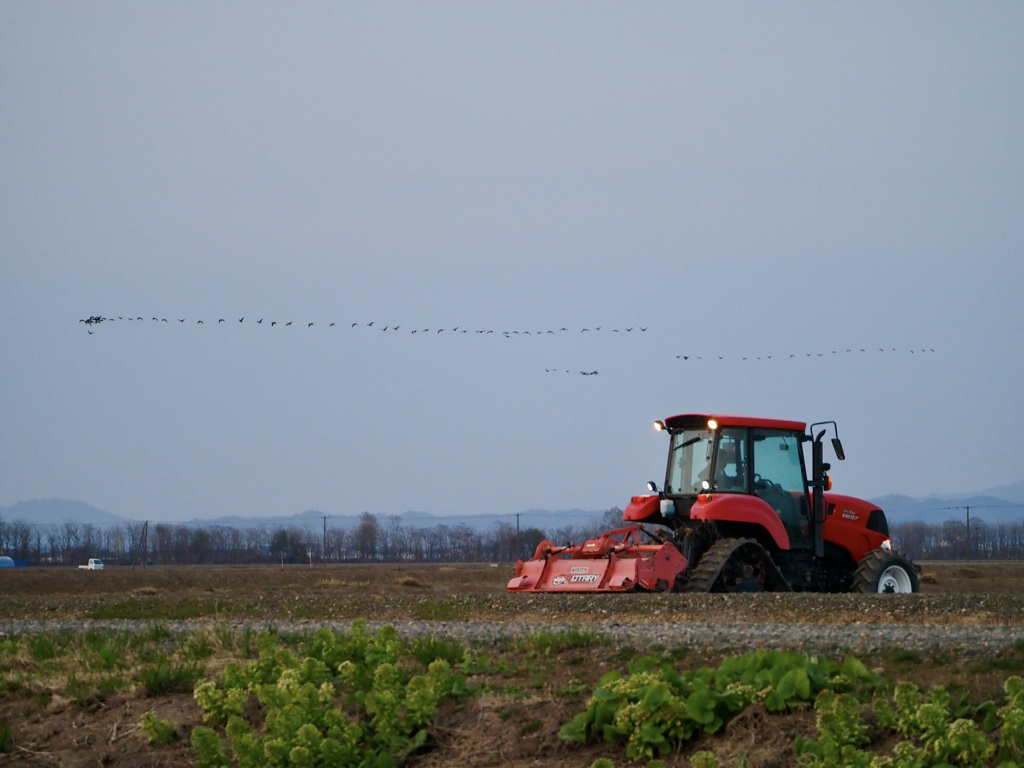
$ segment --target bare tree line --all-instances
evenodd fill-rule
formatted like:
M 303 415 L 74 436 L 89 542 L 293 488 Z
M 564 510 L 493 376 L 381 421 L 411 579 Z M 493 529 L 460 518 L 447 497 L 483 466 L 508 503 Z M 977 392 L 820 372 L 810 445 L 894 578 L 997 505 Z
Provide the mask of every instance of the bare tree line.
M 620 527 L 622 511 L 613 507 L 600 522 L 543 529 L 533 526 L 520 528 L 506 522 L 497 522 L 484 532 L 465 524 L 427 528 L 407 526 L 400 517 L 363 513 L 354 527 L 249 524 L 240 526 L 129 522 L 105 526 L 67 522 L 59 524 L 38 524 L 20 520 L 6 521 L 0 518 L 0 553 L 31 564 L 76 565 L 96 556 L 111 564 L 144 564 L 171 565 L 280 563 L 399 562 L 509 562 L 532 555 L 541 540 L 548 539 L 562 543 L 590 538 L 610 527 Z
M 899 549 L 915 560 L 1024 560 L 1024 521 L 1004 522 L 990 525 L 980 518 L 971 518 L 969 526 L 965 520 L 948 520 L 940 524 L 933 524 L 916 521 L 892 525 L 892 536 Z
M 588 524 L 543 528 L 535 526 L 520 528 L 500 521 L 483 531 L 464 524 L 420 528 L 406 525 L 400 517 L 363 513 L 354 527 L 304 527 L 296 524 L 235 526 L 129 522 L 106 526 L 68 522 L 57 524 L 37 524 L 21 520 L 6 521 L 0 518 L 0 553 L 31 564 L 76 565 L 96 556 L 112 564 L 200 565 L 209 564 L 388 562 L 507 562 L 529 557 L 544 538 L 559 543 L 580 542 L 609 529 L 623 526 L 621 509 L 612 508 L 599 520 Z M 982 519 L 972 519 L 969 530 L 964 520 L 948 520 L 940 524 L 909 522 L 892 526 L 894 546 L 916 560 L 1019 560 L 1024 554 L 1024 522 L 988 524 Z

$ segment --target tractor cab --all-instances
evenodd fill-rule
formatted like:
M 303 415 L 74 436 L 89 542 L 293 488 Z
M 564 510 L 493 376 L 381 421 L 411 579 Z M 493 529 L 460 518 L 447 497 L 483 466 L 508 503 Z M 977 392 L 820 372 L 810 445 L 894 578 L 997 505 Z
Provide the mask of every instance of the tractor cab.
M 699 499 L 728 494 L 757 497 L 769 507 L 785 529 L 790 549 L 809 550 L 813 544 L 813 512 L 802 446 L 807 439 L 804 423 L 778 420 L 687 415 L 656 422 L 655 427 L 670 432 L 670 442 L 664 489 L 660 494 L 660 512 L 669 527 L 689 517 Z

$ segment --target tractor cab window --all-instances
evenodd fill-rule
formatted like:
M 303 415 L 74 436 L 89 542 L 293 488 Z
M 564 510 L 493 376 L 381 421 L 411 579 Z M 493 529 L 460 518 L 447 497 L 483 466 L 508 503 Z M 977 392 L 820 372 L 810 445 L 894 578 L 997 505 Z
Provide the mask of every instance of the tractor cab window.
M 711 461 L 714 432 L 706 429 L 686 429 L 672 434 L 665 488 L 665 493 L 686 494 L 700 493 L 702 481 L 708 479 L 707 469 Z
M 712 489 L 720 491 L 748 492 L 747 428 L 723 428 L 719 436 L 714 466 Z
M 754 493 L 768 503 L 780 516 L 793 542 L 808 542 L 808 513 L 800 435 L 789 432 L 754 429 L 753 434 L 753 467 Z

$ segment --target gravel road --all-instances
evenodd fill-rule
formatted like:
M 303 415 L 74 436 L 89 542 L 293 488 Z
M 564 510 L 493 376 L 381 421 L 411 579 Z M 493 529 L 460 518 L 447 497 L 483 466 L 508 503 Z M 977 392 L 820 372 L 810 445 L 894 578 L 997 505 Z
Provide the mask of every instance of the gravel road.
M 418 620 L 407 617 L 418 602 L 376 596 L 377 610 L 361 614 L 389 618 L 366 622 L 371 631 L 390 623 L 406 638 L 428 636 L 489 645 L 535 633 L 557 633 L 576 628 L 604 638 L 613 645 L 637 648 L 687 649 L 696 652 L 743 652 L 756 649 L 785 649 L 822 653 L 868 653 L 902 649 L 928 657 L 947 651 L 970 657 L 996 657 L 1015 646 L 1024 648 L 1024 597 L 1016 595 L 869 596 L 864 595 L 590 595 L 517 597 L 509 602 L 506 618 L 496 619 L 492 597 L 480 600 L 480 617 L 461 620 Z M 354 620 L 292 619 L 284 612 L 272 611 L 281 618 L 255 620 L 234 615 L 216 619 L 166 620 L 158 622 L 175 634 L 213 627 L 238 631 L 273 629 L 287 633 L 311 632 L 321 627 L 348 631 Z M 30 633 L 100 630 L 141 632 L 153 623 L 143 620 L 62 619 L 0 620 L 0 637 Z

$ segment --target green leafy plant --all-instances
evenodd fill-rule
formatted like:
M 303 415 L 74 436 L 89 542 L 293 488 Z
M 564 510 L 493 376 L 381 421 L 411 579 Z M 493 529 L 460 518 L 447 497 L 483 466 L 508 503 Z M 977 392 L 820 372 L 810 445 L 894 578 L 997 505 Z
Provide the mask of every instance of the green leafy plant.
M 144 733 L 149 737 L 149 744 L 166 745 L 174 741 L 178 736 L 177 731 L 175 726 L 167 720 L 163 719 L 158 719 L 154 712 L 148 711 L 143 714 L 140 729 Z
M 212 729 L 204 726 L 198 726 L 192 730 L 190 742 L 197 759 L 197 767 L 202 768 L 227 768 L 230 764 L 224 743 Z
M 393 628 L 385 626 L 374 637 L 358 622 L 349 634 L 336 634 L 321 628 L 294 652 L 267 632 L 258 637 L 259 656 L 248 665 L 228 664 L 219 681 L 200 680 L 193 693 L 209 725 L 194 729 L 191 742 L 199 765 L 212 767 L 230 764 L 240 766 L 355 765 L 389 765 L 424 745 L 441 702 L 469 694 L 463 675 L 454 672 L 447 658 L 427 659 L 429 644 L 419 644 L 414 652 L 401 641 Z M 260 709 L 262 727 L 246 721 L 245 714 L 254 703 Z M 436 647 L 443 656 L 452 652 L 446 645 Z
M 702 750 L 693 754 L 690 759 L 690 764 L 691 768 L 719 768 L 719 762 L 717 756 L 712 752 L 708 750 Z
M 859 749 L 869 742 L 866 733 L 866 727 L 861 718 L 862 703 L 855 695 L 824 690 L 817 697 L 814 703 L 816 714 L 816 723 L 819 733 L 819 739 L 796 739 L 796 753 L 804 756 L 804 764 L 808 766 L 833 766 L 837 768 L 844 766 L 868 768 L 871 759 Z
M 1000 757 L 1018 763 L 1024 762 L 1024 679 L 1018 676 L 1012 676 L 1005 681 L 1004 688 L 1006 704 L 996 712 L 1001 721 L 998 744 Z
M 1024 744 L 1024 682 L 1013 676 L 1005 682 L 1006 705 L 997 709 L 991 701 L 972 708 L 965 700 L 956 701 L 941 685 L 925 692 L 907 681 L 897 682 L 890 696 L 876 696 L 872 704 L 877 728 L 906 739 L 894 745 L 892 756 L 880 756 L 860 748 L 867 743 L 866 728 L 860 717 L 861 702 L 844 694 L 820 693 L 815 703 L 819 739 L 798 739 L 795 746 L 802 765 L 808 768 L 856 767 L 873 768 L 929 768 L 933 766 L 961 766 L 965 768 L 986 768 L 993 765 L 1002 768 L 1018 768 Z M 993 738 L 992 730 L 998 730 L 998 738 Z M 974 717 L 960 716 L 969 711 Z
M 830 689 L 842 691 L 877 687 L 882 681 L 852 656 L 841 664 L 811 656 L 794 653 L 760 651 L 724 660 L 717 669 L 703 668 L 693 672 L 679 673 L 669 664 L 650 657 L 640 659 L 630 665 L 627 677 L 614 672 L 602 677 L 585 711 L 563 726 L 559 734 L 563 739 L 584 742 L 596 737 L 614 743 L 624 743 L 627 757 L 634 759 L 651 759 L 670 751 L 699 734 L 718 732 L 726 722 L 754 701 L 761 701 L 769 711 L 779 712 L 811 704 L 819 690 Z

